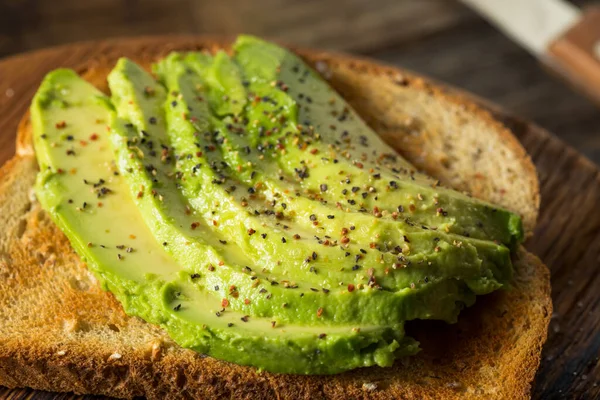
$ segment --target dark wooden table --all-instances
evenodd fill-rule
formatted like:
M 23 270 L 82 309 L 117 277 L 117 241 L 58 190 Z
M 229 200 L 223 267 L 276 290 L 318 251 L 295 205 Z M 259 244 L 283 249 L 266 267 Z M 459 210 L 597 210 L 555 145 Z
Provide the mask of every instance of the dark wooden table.
M 596 163 L 600 163 L 600 109 L 545 73 L 534 59 L 461 5 L 447 0 L 404 1 L 400 0 L 348 1 L 341 5 L 339 1 L 231 0 L 226 5 L 222 1 L 162 0 L 89 0 L 85 2 L 14 0 L 0 3 L 0 56 L 66 42 L 104 37 L 157 33 L 219 33 L 250 32 L 306 46 L 339 49 L 362 54 L 411 69 L 463 88 L 497 103 L 510 112 L 537 123 L 576 148 Z M 539 129 L 512 118 L 506 120 L 534 157 L 538 168 L 544 197 L 537 235 L 541 236 L 555 223 L 574 234 L 552 242 L 537 238 L 527 245 L 551 267 L 556 312 L 550 327 L 549 337 L 533 394 L 534 398 L 600 398 L 600 305 L 595 290 L 600 261 L 600 214 L 596 212 L 570 220 L 568 215 L 577 211 L 576 202 L 600 201 L 600 176 L 595 166 Z M 71 399 L 79 396 L 6 389 L 0 388 L 0 399 Z M 577 171 L 560 177 L 574 181 L 580 190 L 571 194 L 572 198 L 555 201 L 552 196 L 561 188 L 561 180 L 547 171 Z M 1 65 L 12 60 L 0 61 L 0 104 L 21 97 L 3 77 Z M 14 132 L 12 124 L 3 124 L 7 131 L 0 132 L 0 154 L 10 154 Z M 9 108 L 0 107 L 0 122 L 20 117 L 7 115 Z M 569 242 L 584 244 L 587 250 L 577 251 L 570 249 Z M 586 354 L 574 354 L 582 342 L 586 343 Z

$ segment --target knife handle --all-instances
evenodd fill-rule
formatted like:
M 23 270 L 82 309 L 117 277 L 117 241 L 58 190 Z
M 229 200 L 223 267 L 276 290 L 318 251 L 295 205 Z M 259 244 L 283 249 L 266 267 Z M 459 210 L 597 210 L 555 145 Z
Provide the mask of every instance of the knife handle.
M 578 22 L 566 32 L 549 45 L 545 61 L 548 66 L 593 100 L 600 105 L 600 6 L 587 8 Z

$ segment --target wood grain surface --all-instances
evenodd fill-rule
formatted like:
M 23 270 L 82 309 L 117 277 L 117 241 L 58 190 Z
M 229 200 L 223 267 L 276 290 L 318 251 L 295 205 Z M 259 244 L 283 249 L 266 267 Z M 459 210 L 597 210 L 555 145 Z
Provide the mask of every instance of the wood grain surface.
M 596 209 L 600 203 L 600 177 L 598 168 L 590 161 L 541 128 L 515 117 L 495 106 L 488 106 L 513 131 L 533 158 L 539 173 L 542 192 L 542 209 L 534 238 L 527 243 L 527 248 L 539 256 L 551 269 L 555 314 L 552 320 L 548 340 L 532 395 L 536 399 L 573 398 L 600 398 L 600 297 L 597 289 L 600 285 L 600 212 Z M 142 38 L 119 41 L 114 40 L 67 46 L 16 56 L 0 62 L 0 164 L 13 154 L 16 127 L 42 77 L 48 70 L 61 66 L 74 67 L 108 53 L 128 54 L 143 46 L 159 46 L 167 40 L 171 43 L 188 43 L 194 40 L 188 37 L 179 39 Z M 0 389 L 0 399 L 56 399 L 95 398 L 33 391 L 29 389 Z

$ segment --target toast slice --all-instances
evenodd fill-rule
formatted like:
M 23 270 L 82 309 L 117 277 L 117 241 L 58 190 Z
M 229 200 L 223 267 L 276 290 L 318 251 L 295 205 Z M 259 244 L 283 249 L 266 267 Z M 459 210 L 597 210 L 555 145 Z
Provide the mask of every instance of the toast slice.
M 548 269 L 538 259 L 521 248 L 515 256 L 515 275 L 513 288 L 480 298 L 475 306 L 463 312 L 455 326 L 433 321 L 408 322 L 406 331 L 422 343 L 422 353 L 399 361 L 392 368 L 366 368 L 332 376 L 277 375 L 220 361 L 177 346 L 161 329 L 125 314 L 111 294 L 102 291 L 61 233 L 31 195 L 37 167 L 31 144 L 31 130 L 26 116 L 20 124 L 16 157 L 0 169 L 0 293 L 0 385 L 125 397 L 146 396 L 150 398 L 335 398 L 528 398 L 552 310 Z M 520 213 L 528 233 L 534 228 L 539 202 L 537 178 L 531 162 L 517 140 L 489 114 L 467 100 L 450 95 L 425 80 L 393 69 L 343 56 L 304 52 L 305 56 L 385 139 L 416 165 L 450 185 Z M 84 77 L 106 91 L 105 77 L 115 60 L 99 60 L 80 69 Z M 157 48 L 133 60 L 145 66 L 162 54 Z

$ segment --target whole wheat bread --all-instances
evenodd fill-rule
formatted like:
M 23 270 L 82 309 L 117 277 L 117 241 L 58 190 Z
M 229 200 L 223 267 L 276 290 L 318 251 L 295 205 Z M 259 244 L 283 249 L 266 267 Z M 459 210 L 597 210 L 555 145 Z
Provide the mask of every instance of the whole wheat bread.
M 420 321 L 407 324 L 407 331 L 421 342 L 424 350 L 415 357 L 400 360 L 391 368 L 367 368 L 333 376 L 300 376 L 271 374 L 205 357 L 175 345 L 161 329 L 124 314 L 119 303 L 108 293 L 102 291 L 66 239 L 33 198 L 31 189 L 38 169 L 31 145 L 31 132 L 26 115 L 19 128 L 17 155 L 0 170 L 0 379 L 0 385 L 124 397 L 145 396 L 156 399 L 177 398 L 281 398 L 297 399 L 402 398 L 528 398 L 552 311 L 548 270 L 539 259 L 520 248 L 515 257 L 515 277 L 512 289 L 480 298 L 475 306 L 463 312 L 457 325 Z M 516 139 L 486 112 L 466 99 L 452 95 L 423 79 L 396 69 L 340 55 L 312 52 L 301 52 L 385 139 L 413 163 L 449 185 L 521 213 L 528 234 L 534 229 L 539 203 L 538 183 L 533 165 Z M 106 91 L 105 77 L 116 60 L 95 60 L 78 69 L 86 79 Z M 146 67 L 168 49 L 147 49 L 133 59 Z M 218 44 L 207 41 L 204 47 L 214 49 Z

